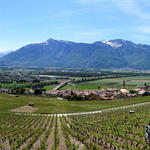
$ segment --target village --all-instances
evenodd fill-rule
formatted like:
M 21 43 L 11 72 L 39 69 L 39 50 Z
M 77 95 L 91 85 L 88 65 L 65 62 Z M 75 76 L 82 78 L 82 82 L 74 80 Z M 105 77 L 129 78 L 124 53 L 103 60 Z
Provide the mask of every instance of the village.
M 7 71 L 3 71 L 0 75 L 0 79 L 1 83 L 0 92 L 2 94 L 30 95 L 32 96 L 37 95 L 45 97 L 58 97 L 60 101 L 61 100 L 65 99 L 73 101 L 76 100 L 109 100 L 125 98 L 136 97 L 146 96 L 150 96 L 150 86 L 143 81 L 143 85 L 137 86 L 136 88 L 128 89 L 128 85 L 125 80 L 121 79 L 119 79 L 121 82 L 121 86 L 120 88 L 116 88 L 109 86 L 108 87 L 104 89 L 99 87 L 98 85 L 98 89 L 85 89 L 87 88 L 81 89 L 65 89 L 61 88 L 63 87 L 70 84 L 71 86 L 73 85 L 77 85 L 80 83 L 75 83 L 74 80 L 80 80 L 77 78 L 71 78 L 67 76 L 61 76 L 63 77 L 58 76 L 54 76 L 38 75 L 38 71 L 33 72 L 31 71 L 25 71 L 19 70 L 15 72 L 11 70 L 9 71 L 5 70 Z M 44 90 L 45 85 L 46 86 L 50 86 L 53 85 L 57 85 L 52 89 L 48 90 Z M 87 80 L 82 80 L 85 78 L 80 78 L 81 81 L 86 83 L 90 78 L 85 79 Z M 97 80 L 100 79 L 96 77 L 94 78 L 93 76 L 92 80 Z M 57 74 L 59 73 L 55 72 L 53 72 Z M 63 74 L 66 72 L 62 72 Z M 10 85 L 6 84 L 9 83 Z M 101 79 L 103 79 L 102 76 Z
M 98 89 L 86 90 L 88 89 L 80 90 L 73 90 L 69 89 L 63 90 L 60 89 L 71 81 L 66 81 L 60 84 L 55 88 L 51 90 L 45 91 L 41 90 L 40 86 L 34 89 L 24 90 L 22 94 L 22 92 L 16 93 L 17 94 L 29 95 L 33 96 L 36 95 L 40 95 L 44 97 L 58 97 L 59 100 L 61 100 L 65 99 L 73 101 L 76 100 L 109 100 L 125 98 L 134 97 L 150 96 L 150 86 L 149 86 L 145 83 L 144 85 L 132 90 L 128 90 L 126 87 L 125 79 L 124 81 L 123 79 L 122 88 L 120 89 L 114 88 L 102 89 Z M 3 94 L 14 94 L 14 92 L 12 89 L 6 88 L 0 88 L 0 93 Z
M 123 88 L 119 90 L 119 89 L 112 88 L 104 90 L 105 89 L 97 90 L 53 90 L 47 91 L 44 95 L 44 96 L 48 96 L 50 97 L 54 96 L 56 97 L 60 97 L 61 101 L 64 97 L 64 99 L 73 100 L 110 100 L 123 98 L 136 97 L 146 96 L 150 96 L 150 88 L 146 83 L 138 88 L 130 91 L 126 89 L 126 84 L 124 80 L 123 82 L 122 87 Z

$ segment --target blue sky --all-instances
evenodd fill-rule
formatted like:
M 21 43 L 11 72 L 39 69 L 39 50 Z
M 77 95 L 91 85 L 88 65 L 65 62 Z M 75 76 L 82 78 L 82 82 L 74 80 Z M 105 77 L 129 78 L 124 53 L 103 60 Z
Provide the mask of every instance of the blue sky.
M 19 48 L 25 45 L 30 43 L 46 41 L 49 38 L 64 40 L 68 40 L 78 42 L 91 42 L 109 39 L 113 39 L 120 38 L 130 40 L 136 43 L 141 43 L 150 44 L 150 4 L 148 0 L 1 0 L 0 3 L 0 51 L 14 50 Z

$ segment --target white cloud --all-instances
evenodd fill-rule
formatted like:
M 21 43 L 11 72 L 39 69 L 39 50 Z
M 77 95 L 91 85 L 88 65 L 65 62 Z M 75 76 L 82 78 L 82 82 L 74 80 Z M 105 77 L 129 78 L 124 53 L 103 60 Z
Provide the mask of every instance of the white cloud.
M 53 18 L 65 16 L 69 15 L 78 14 L 83 14 L 88 12 L 88 9 L 87 8 L 83 8 L 83 9 L 69 10 L 64 11 L 54 14 L 48 16 L 48 18 Z
M 138 31 L 145 34 L 150 34 L 150 27 L 146 26 L 140 26 L 142 27 L 138 27 L 137 30 Z
M 147 40 L 149 38 L 145 35 L 142 35 L 138 34 L 134 36 L 136 39 L 141 40 Z
M 103 3 L 107 4 L 112 5 L 120 9 L 120 10 L 125 12 L 136 16 L 137 17 L 144 19 L 150 19 L 150 13 L 146 12 L 145 9 L 142 8 L 146 7 L 150 7 L 150 5 L 148 1 L 146 0 L 144 0 L 144 2 L 140 0 L 76 0 L 79 2 L 83 4 L 92 4 Z
M 138 0 L 121 0 L 124 2 L 120 3 L 122 2 L 118 3 L 116 3 L 120 9 L 130 14 L 136 15 L 138 17 L 142 19 L 150 19 L 150 13 L 147 13 L 147 12 L 143 10 L 144 5 L 145 4 L 141 5 Z
M 5 54 L 10 52 L 14 50 L 12 50 L 0 49 L 0 53 L 5 53 Z
M 97 3 L 102 2 L 111 1 L 113 0 L 78 0 L 79 2 L 84 3 Z
M 78 34 L 85 36 L 96 36 L 100 35 L 100 32 L 93 31 L 90 31 L 86 32 L 81 32 Z
M 33 42 L 27 41 L 22 43 L 21 42 L 18 46 L 14 46 L 16 47 L 10 50 L 8 49 L 3 48 L 5 49 L 2 48 L 0 49 L 0 53 L 5 53 L 6 54 L 10 52 L 15 51 L 21 48 L 30 44 L 36 44 L 45 43 L 42 41 L 33 41 L 35 42 L 31 41 Z
M 120 31 L 114 29 L 110 29 L 110 28 L 108 29 L 92 30 L 87 30 L 75 32 L 72 32 L 68 33 L 72 36 L 73 34 L 73 38 L 71 38 L 72 41 L 83 42 L 87 42 L 92 43 L 90 42 L 100 41 L 106 39 L 110 39 L 110 35 L 115 35 L 118 33 L 120 34 Z M 113 36 L 112 36 L 112 38 L 116 38 Z

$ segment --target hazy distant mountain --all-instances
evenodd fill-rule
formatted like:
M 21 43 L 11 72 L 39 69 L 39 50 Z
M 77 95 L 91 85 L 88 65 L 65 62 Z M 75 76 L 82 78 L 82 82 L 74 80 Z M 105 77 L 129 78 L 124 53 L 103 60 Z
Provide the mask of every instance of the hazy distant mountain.
M 2 52 L 4 51 L 0 52 L 0 58 L 6 55 L 11 52 L 13 51 L 11 50 L 4 52 Z
M 0 58 L 6 55 L 4 54 L 6 53 L 0 52 L 0 53 Z
M 111 40 L 98 41 L 91 44 L 85 43 L 77 43 L 73 42 L 50 39 L 45 42 L 34 44 L 30 44 L 21 48 L 16 51 L 10 53 L 0 59 L 0 66 L 10 66 L 33 67 L 57 67 L 80 68 L 101 68 L 105 69 L 120 68 L 144 69 L 150 69 L 150 45 L 135 44 L 133 42 L 121 39 Z

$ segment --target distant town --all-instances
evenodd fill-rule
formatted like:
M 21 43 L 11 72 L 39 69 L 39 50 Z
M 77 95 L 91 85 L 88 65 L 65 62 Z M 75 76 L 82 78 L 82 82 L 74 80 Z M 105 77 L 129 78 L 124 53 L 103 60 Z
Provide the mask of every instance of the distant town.
M 142 84 L 134 86 L 132 89 L 128 89 L 128 80 L 124 80 L 124 77 L 133 76 L 138 76 L 142 73 L 133 72 L 129 73 L 116 72 L 106 71 L 94 71 L 96 70 L 91 71 L 77 70 L 54 69 L 54 70 L 50 69 L 48 70 L 44 69 L 40 70 L 36 69 L 37 70 L 24 69 L 26 70 L 19 69 L 16 71 L 12 70 L 1 70 L 0 79 L 0 93 L 14 94 L 35 95 L 40 95 L 46 97 L 60 97 L 61 99 L 74 100 L 111 100 L 116 99 L 133 97 L 150 96 L 150 86 L 146 82 L 142 82 Z M 120 87 L 118 88 L 111 86 L 115 83 L 107 83 L 108 86 L 104 88 L 102 84 L 97 82 L 110 79 L 120 78 Z M 86 85 L 87 83 L 87 88 L 79 89 L 74 89 L 75 85 Z M 88 90 L 88 84 L 92 84 L 92 80 L 96 86 Z M 149 75 L 147 72 L 141 75 Z M 63 88 L 69 86 L 65 89 Z

